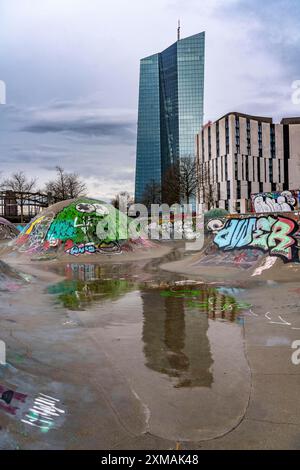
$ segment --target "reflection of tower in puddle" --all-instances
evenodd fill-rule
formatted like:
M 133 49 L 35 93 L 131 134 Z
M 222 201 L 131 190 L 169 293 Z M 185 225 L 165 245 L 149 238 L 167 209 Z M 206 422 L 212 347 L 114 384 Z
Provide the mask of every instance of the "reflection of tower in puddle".
M 194 387 L 198 386 L 207 387 L 211 386 L 213 379 L 210 369 L 213 362 L 207 335 L 208 325 L 208 317 L 199 311 L 186 309 L 183 298 L 162 297 L 159 291 L 142 291 L 144 321 L 143 328 L 144 351 L 146 358 L 146 366 L 153 370 L 178 379 L 175 387 Z

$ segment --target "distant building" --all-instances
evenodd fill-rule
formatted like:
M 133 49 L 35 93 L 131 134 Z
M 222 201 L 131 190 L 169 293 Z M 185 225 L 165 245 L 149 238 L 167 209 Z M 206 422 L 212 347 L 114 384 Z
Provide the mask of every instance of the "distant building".
M 232 212 L 248 212 L 250 208 L 251 194 L 258 193 L 276 192 L 300 187 L 300 118 L 293 118 L 283 119 L 280 124 L 274 124 L 272 118 L 247 115 L 232 111 L 215 122 L 205 125 L 196 138 L 196 149 L 199 184 L 198 193 L 198 201 L 204 210 L 214 207 L 224 208 Z
M 17 198 L 15 192 L 7 190 L 4 194 L 3 200 L 4 204 L 4 209 L 3 214 L 5 218 L 17 219 L 18 215 L 18 207 Z
M 136 202 L 142 202 L 147 185 L 155 182 L 161 187 L 164 176 L 169 166 L 182 157 L 195 157 L 195 136 L 203 124 L 204 65 L 205 49 L 205 33 L 203 32 L 184 39 L 179 40 L 164 51 L 142 59 L 140 65 L 139 103 L 137 141 L 135 197 Z

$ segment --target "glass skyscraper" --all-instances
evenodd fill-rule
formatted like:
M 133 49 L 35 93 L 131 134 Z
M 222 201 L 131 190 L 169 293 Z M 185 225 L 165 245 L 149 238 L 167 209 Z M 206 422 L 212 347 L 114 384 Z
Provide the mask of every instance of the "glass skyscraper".
M 204 69 L 205 47 L 205 33 L 204 32 L 179 40 L 162 52 L 142 59 L 140 65 L 139 101 L 137 143 L 135 198 L 136 202 L 143 202 L 143 198 L 147 184 L 154 181 L 161 185 L 165 173 L 169 166 L 183 157 L 195 158 L 195 144 L 196 136 L 203 123 Z

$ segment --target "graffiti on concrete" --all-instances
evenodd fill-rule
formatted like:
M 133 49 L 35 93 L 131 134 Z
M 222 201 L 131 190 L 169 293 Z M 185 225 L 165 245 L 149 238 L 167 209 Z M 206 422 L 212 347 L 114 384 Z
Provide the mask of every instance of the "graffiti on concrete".
M 20 408 L 21 405 L 25 403 L 27 396 L 27 395 L 15 391 L 8 388 L 7 387 L 0 384 L 0 409 L 4 411 L 9 414 L 14 416 Z
M 20 245 L 20 251 L 33 252 L 38 251 L 39 247 L 41 247 L 45 241 L 46 235 L 52 222 L 54 217 L 54 213 L 49 213 L 48 215 L 42 216 L 36 218 L 26 226 L 18 237 L 17 244 Z
M 17 239 L 16 243 L 20 251 L 24 251 L 28 253 L 38 253 L 48 251 L 54 251 L 61 246 L 67 254 L 78 256 L 85 253 L 92 254 L 96 253 L 115 254 L 121 252 L 120 241 L 127 240 L 128 230 L 128 220 L 126 216 L 111 206 L 107 204 L 88 199 L 82 199 L 68 204 L 55 214 L 51 212 L 38 216 L 26 226 Z M 110 230 L 106 230 L 106 226 L 110 226 Z
M 267 192 L 255 194 L 251 195 L 252 207 L 252 211 L 256 213 L 286 212 L 290 212 L 296 210 L 299 206 L 299 191 L 284 191 L 280 192 Z
M 115 241 L 116 242 L 104 243 L 100 243 L 96 244 L 92 243 L 73 244 L 72 240 L 68 240 L 65 245 L 65 252 L 69 254 L 74 256 L 78 256 L 86 253 L 89 254 L 102 253 L 106 254 L 113 253 L 121 253 L 122 251 L 119 243 Z
M 6 345 L 4 341 L 0 340 L 0 365 L 6 365 Z
M 226 219 L 212 219 L 208 221 L 206 225 L 206 230 L 210 232 L 216 233 L 217 232 L 223 228 L 226 222 Z
M 10 240 L 16 237 L 19 233 L 18 229 L 10 222 L 4 218 L 2 217 L 0 217 L 0 240 Z
M 277 259 L 276 257 L 269 257 L 271 256 L 267 257 L 264 264 L 255 269 L 254 274 L 253 272 L 252 277 L 259 276 L 265 271 L 271 269 L 274 265 L 276 263 Z
M 44 432 L 48 432 L 49 430 L 57 427 L 62 424 L 62 418 L 65 413 L 63 409 L 58 408 L 60 400 L 44 394 L 40 393 L 38 397 L 34 400 L 33 404 L 28 411 L 24 417 L 24 418 L 20 420 L 24 423 L 40 429 Z
M 299 257 L 297 243 L 296 234 L 299 230 L 299 226 L 297 221 L 290 218 L 278 216 L 267 216 L 265 217 L 231 218 L 227 222 L 223 229 L 218 232 L 215 237 L 214 242 L 220 250 L 228 251 L 247 248 L 262 250 L 272 256 L 280 257 L 285 261 L 299 261 Z

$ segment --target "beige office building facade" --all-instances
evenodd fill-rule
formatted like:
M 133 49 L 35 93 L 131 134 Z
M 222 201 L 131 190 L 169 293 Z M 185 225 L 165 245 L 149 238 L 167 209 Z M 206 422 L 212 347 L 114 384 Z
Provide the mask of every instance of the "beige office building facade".
M 244 213 L 250 210 L 251 193 L 272 192 L 293 189 L 300 189 L 300 118 L 287 118 L 282 120 L 280 124 L 274 123 L 272 118 L 247 115 L 232 111 L 215 122 L 206 124 L 196 137 L 196 152 L 198 179 L 198 201 L 203 211 L 216 207 L 227 209 L 232 213 Z

